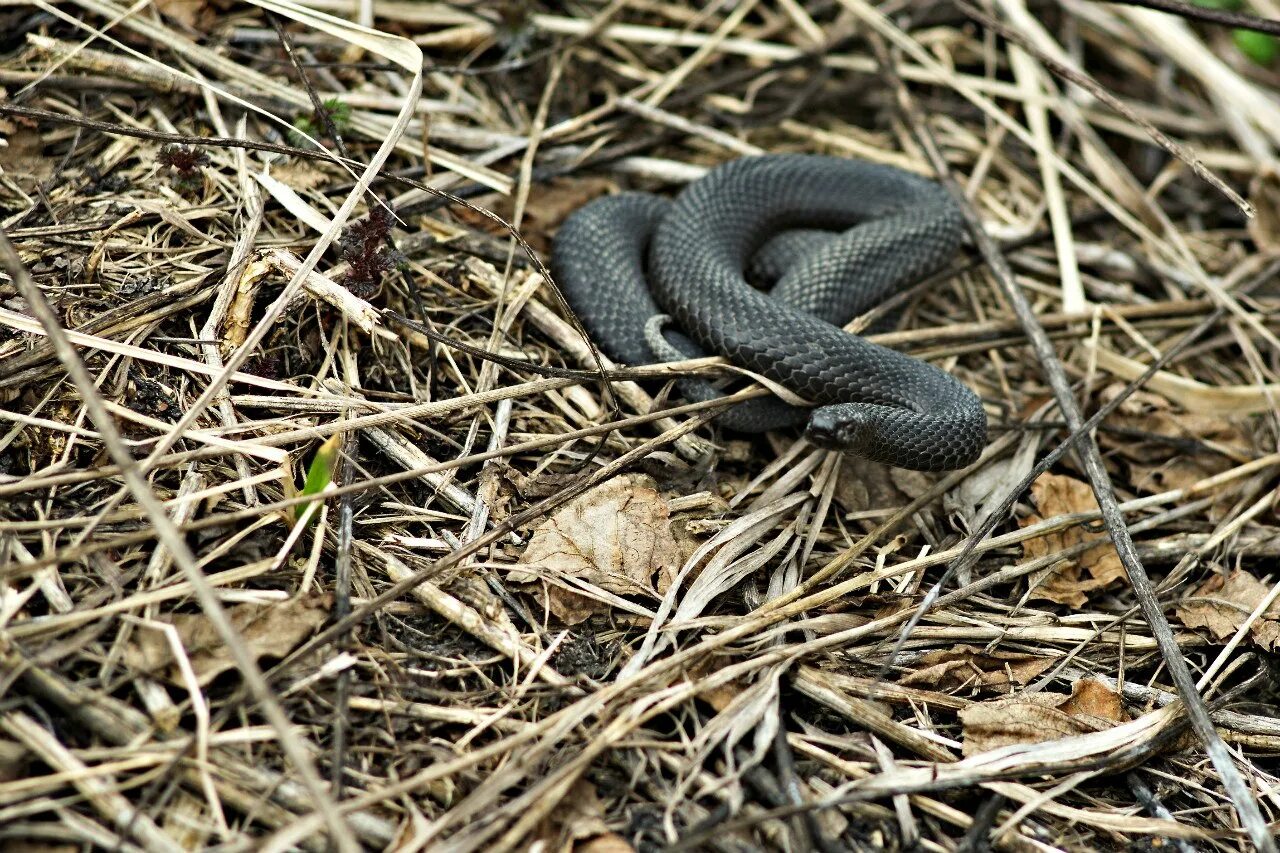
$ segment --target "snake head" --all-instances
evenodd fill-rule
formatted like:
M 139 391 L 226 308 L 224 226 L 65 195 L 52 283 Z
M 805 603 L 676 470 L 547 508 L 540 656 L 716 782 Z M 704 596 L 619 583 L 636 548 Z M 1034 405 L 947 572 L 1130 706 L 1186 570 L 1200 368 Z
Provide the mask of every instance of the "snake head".
M 858 452 L 867 443 L 867 432 L 872 423 L 871 413 L 862 405 L 845 403 L 820 407 L 812 411 L 805 430 L 805 437 L 812 444 L 818 447 L 831 450 Z

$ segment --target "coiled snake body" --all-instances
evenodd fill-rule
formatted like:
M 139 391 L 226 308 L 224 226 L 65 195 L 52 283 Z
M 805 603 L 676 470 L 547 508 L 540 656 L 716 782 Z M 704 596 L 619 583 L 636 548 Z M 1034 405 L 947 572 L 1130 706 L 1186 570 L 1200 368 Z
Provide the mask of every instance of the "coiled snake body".
M 671 201 L 638 192 L 601 198 L 574 212 L 560 228 L 553 247 L 552 269 L 568 300 L 601 347 L 613 360 L 634 365 L 714 353 L 774 381 L 816 405 L 808 411 L 769 397 L 744 403 L 721 415 L 721 424 L 740 431 L 756 432 L 808 421 L 804 433 L 813 443 L 904 468 L 945 471 L 974 462 L 986 442 L 986 417 L 978 398 L 949 373 L 841 330 L 840 326 L 947 263 L 964 234 L 961 214 L 945 191 L 934 183 L 895 168 L 817 155 L 767 155 L 740 159 L 714 168 Z M 708 382 L 690 378 L 678 386 L 688 399 L 709 399 L 723 394 Z M 680 331 L 658 334 L 652 318 L 666 311 Z M 753 287 L 748 278 L 773 284 L 768 294 Z

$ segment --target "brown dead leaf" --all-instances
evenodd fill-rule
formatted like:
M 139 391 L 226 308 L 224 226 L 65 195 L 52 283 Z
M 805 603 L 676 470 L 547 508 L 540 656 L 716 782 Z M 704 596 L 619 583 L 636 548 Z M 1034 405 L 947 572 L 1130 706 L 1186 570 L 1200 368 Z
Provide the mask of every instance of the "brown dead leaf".
M 834 498 L 847 513 L 859 513 L 871 510 L 896 508 L 910 502 L 910 497 L 900 489 L 890 474 L 889 466 L 854 456 L 845 456 L 841 460 L 834 494 Z M 868 524 L 874 525 L 875 520 L 868 520 Z
M 545 185 L 532 187 L 525 206 L 521 226 L 521 234 L 537 251 L 548 251 L 550 247 L 550 236 L 568 215 L 588 202 L 607 193 L 615 184 L 609 179 L 598 177 L 556 178 Z M 507 219 L 513 214 L 509 205 L 499 205 L 495 212 Z
M 538 833 L 545 850 L 569 853 L 576 851 L 591 851 L 595 853 L 622 853 L 633 850 L 625 840 L 610 831 L 604 819 L 605 808 L 595 786 L 588 781 L 580 779 L 543 823 Z
M 242 272 L 223 322 L 223 349 L 228 352 L 235 350 L 243 343 L 252 324 L 252 314 L 260 284 L 272 274 L 271 264 L 260 254 L 247 263 Z
M 963 754 L 967 756 L 1015 744 L 1039 743 L 1106 729 L 1129 719 L 1117 694 L 1097 681 L 1086 679 L 1074 683 L 1072 696 L 1047 693 L 1011 696 L 974 704 L 960 710 L 959 715 L 964 729 Z
M 1121 695 L 1095 679 L 1080 679 L 1073 684 L 1072 695 L 1058 709 L 1074 717 L 1085 718 L 1093 718 L 1118 723 L 1127 722 L 1131 719 L 1124 707 Z
M 683 561 L 682 552 L 671 531 L 669 506 L 645 477 L 624 476 L 611 479 L 571 501 L 537 527 L 518 563 L 532 570 L 511 574 L 513 582 L 535 582 L 540 570 L 553 574 L 578 577 L 615 594 L 656 597 L 665 592 Z M 533 593 L 543 596 L 556 617 L 570 626 L 609 608 L 596 600 L 555 587 L 536 586 Z
M 1202 480 L 1227 470 L 1233 463 L 1228 457 L 1200 454 L 1191 456 L 1177 456 L 1161 464 L 1153 465 L 1134 464 L 1130 466 L 1130 480 L 1137 491 L 1152 494 L 1189 487 Z
M 1237 570 L 1224 579 L 1218 572 L 1213 575 L 1176 608 L 1176 613 L 1181 622 L 1189 628 L 1204 628 L 1219 642 L 1233 635 L 1270 592 L 1270 587 L 1248 572 Z M 1280 642 L 1280 601 L 1274 601 L 1250 627 L 1249 631 L 1251 640 L 1265 651 L 1275 650 Z
M 549 586 L 544 589 L 533 589 L 534 597 L 548 607 L 551 612 L 563 625 L 570 626 L 581 624 L 597 614 L 608 611 L 608 606 L 593 597 L 571 591 L 559 586 Z
M 1055 662 L 1053 658 L 1007 652 L 988 653 L 971 646 L 959 646 L 954 648 L 928 653 L 921 658 L 915 671 L 899 680 L 901 685 L 927 687 L 943 691 L 954 691 L 979 687 L 1006 689 L 1015 684 L 1026 684 L 1044 672 Z
M 742 678 L 734 678 L 709 688 L 702 688 L 697 697 L 710 706 L 718 713 L 725 711 L 750 685 L 749 680 Z M 727 664 L 720 658 L 710 656 L 692 663 L 685 678 L 689 683 L 702 684 Z
M 1186 412 L 1164 409 L 1119 419 L 1119 423 L 1137 430 L 1168 438 L 1211 442 L 1232 447 L 1238 450 L 1248 451 L 1249 441 L 1238 422 L 1212 413 Z M 1184 452 L 1166 443 L 1163 447 L 1166 455 L 1177 455 Z
M 52 175 L 56 159 L 43 156 L 44 142 L 35 125 L 23 119 L 16 118 L 8 122 L 0 143 L 0 171 L 11 178 L 23 181 L 42 181 Z
M 1031 597 L 1047 599 L 1074 607 L 1081 607 L 1088 601 L 1089 593 L 1103 589 L 1126 577 L 1118 556 L 1106 533 L 1092 533 L 1077 525 L 1067 529 L 1023 542 L 1024 562 L 1036 560 L 1086 542 L 1097 541 L 1098 545 L 1087 550 L 1074 559 L 1064 560 L 1049 577 L 1032 591 Z M 1032 494 L 1039 512 L 1020 519 L 1020 526 L 1026 527 L 1057 516 L 1098 510 L 1098 506 L 1089 485 L 1068 476 L 1045 473 L 1032 484 Z
M 314 161 L 296 159 L 272 166 L 271 171 L 272 176 L 298 193 L 302 193 L 328 183 L 332 181 L 332 177 L 323 169 L 316 166 Z
M 324 622 L 332 610 L 332 595 L 322 595 L 267 604 L 243 604 L 228 608 L 228 616 L 255 659 L 266 657 L 282 658 Z M 198 613 L 177 615 L 167 620 L 175 626 L 200 686 L 206 686 L 222 673 L 235 668 L 231 655 L 206 615 Z M 135 632 L 133 641 L 125 650 L 125 660 L 129 665 L 183 686 L 180 670 L 174 659 L 168 639 L 161 631 L 144 629 Z
M 192 31 L 206 32 L 217 22 L 217 9 L 226 10 L 230 5 L 223 0 L 155 0 L 154 5 L 159 12 Z
M 1106 448 L 1139 465 L 1157 467 L 1172 460 L 1185 459 L 1204 465 L 1207 476 L 1217 472 L 1216 464 L 1228 465 L 1230 461 L 1208 454 L 1189 454 L 1190 447 L 1198 447 L 1200 442 L 1209 442 L 1247 452 L 1251 442 L 1237 421 L 1209 412 L 1186 412 L 1177 410 L 1164 398 L 1154 393 L 1142 391 L 1134 394 L 1124 402 L 1110 418 L 1110 423 L 1126 432 L 1105 431 L 1099 433 L 1099 441 Z M 1114 384 L 1106 388 L 1099 396 L 1100 403 L 1106 403 L 1124 388 L 1123 384 Z M 1159 438 L 1176 439 L 1198 442 L 1194 446 L 1180 447 L 1178 443 L 1155 440 Z
M 608 832 L 577 845 L 573 848 L 575 853 L 634 853 L 635 848 L 624 838 L 616 833 Z
M 527 475 L 512 466 L 504 466 L 500 471 L 500 476 L 513 487 L 516 494 L 525 501 L 535 501 L 560 492 L 572 485 L 581 476 L 576 473 L 552 472 L 542 472 L 535 476 Z

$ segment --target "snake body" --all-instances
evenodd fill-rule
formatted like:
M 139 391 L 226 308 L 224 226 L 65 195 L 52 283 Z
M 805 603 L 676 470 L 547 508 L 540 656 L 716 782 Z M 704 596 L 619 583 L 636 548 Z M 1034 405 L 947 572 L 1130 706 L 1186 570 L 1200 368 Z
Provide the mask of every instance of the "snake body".
M 842 331 L 840 326 L 941 267 L 953 256 L 963 237 L 963 218 L 948 194 L 935 183 L 896 168 L 826 156 L 789 154 L 746 157 L 714 168 L 671 201 L 641 192 L 603 197 L 577 210 L 561 225 L 552 250 L 552 270 L 571 306 L 604 351 L 616 361 L 633 365 L 713 353 L 773 381 L 814 404 L 808 411 L 769 397 L 741 404 L 722 415 L 721 424 L 738 431 L 755 432 L 806 422 L 805 434 L 815 445 L 849 452 L 895 466 L 923 470 L 950 470 L 974 462 L 986 443 L 986 416 L 977 396 L 952 376 L 938 368 Z M 689 379 L 678 386 L 688 399 L 710 399 L 724 393 L 706 381 Z M 671 315 L 678 331 L 655 334 L 654 316 Z M 770 291 L 755 288 L 761 278 Z

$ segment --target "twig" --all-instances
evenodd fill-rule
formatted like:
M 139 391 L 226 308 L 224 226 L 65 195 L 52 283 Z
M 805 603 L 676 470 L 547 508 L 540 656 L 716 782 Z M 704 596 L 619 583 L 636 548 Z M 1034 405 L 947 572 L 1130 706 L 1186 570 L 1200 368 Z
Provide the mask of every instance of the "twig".
M 1280 22 L 1247 13 L 1183 2 L 1179 0 L 1100 0 L 1104 2 L 1138 6 L 1169 13 L 1183 18 L 1280 36 Z

